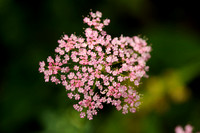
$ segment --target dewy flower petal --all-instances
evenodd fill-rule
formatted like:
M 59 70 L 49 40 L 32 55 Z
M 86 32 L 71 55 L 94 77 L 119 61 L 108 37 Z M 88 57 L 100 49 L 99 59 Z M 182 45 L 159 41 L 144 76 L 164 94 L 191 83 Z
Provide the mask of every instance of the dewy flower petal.
M 39 72 L 44 74 L 45 83 L 50 81 L 64 86 L 67 92 L 68 97 L 77 101 L 77 103 L 73 105 L 74 109 L 80 112 L 80 117 L 83 118 L 85 117 L 92 121 L 94 115 L 97 115 L 97 111 L 103 108 L 104 104 L 110 104 L 116 107 L 116 109 L 124 114 L 129 113 L 127 112 L 135 113 L 139 105 L 141 104 L 140 99 L 140 94 L 135 90 L 140 83 L 140 79 L 143 77 L 148 77 L 146 73 L 149 67 L 145 65 L 150 56 L 151 47 L 147 45 L 146 41 L 137 36 L 131 37 L 126 37 L 122 36 L 112 38 L 103 28 L 109 25 L 110 19 L 101 20 L 102 13 L 98 11 L 96 13 L 90 12 L 90 16 L 84 18 L 83 20 L 89 27 L 85 29 L 85 33 L 84 37 L 77 36 L 73 34 L 69 35 L 64 35 L 58 42 L 58 47 L 55 48 L 55 60 L 50 55 L 47 59 L 47 64 L 43 61 L 40 62 Z M 186 130 L 191 130 L 188 126 Z

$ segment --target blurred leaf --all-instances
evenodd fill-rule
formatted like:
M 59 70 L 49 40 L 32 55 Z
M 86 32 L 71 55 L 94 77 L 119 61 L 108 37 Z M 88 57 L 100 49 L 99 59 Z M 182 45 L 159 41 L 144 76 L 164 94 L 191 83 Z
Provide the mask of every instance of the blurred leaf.
M 67 110 L 57 111 L 52 111 L 48 110 L 44 111 L 42 116 L 42 120 L 44 124 L 45 129 L 43 133 L 76 133 L 74 132 L 83 133 L 90 133 L 92 128 L 91 125 L 91 121 L 85 119 L 81 119 L 75 110 L 69 109 L 65 109 Z
M 190 31 L 186 31 L 177 29 L 168 25 L 167 26 L 161 25 L 157 25 L 145 29 L 146 35 L 149 39 L 149 40 L 152 44 L 152 48 L 153 50 L 151 54 L 152 56 L 151 60 L 149 62 L 151 72 L 156 73 L 158 73 L 167 68 L 177 68 L 185 66 L 196 63 L 196 62 L 200 62 L 200 47 L 199 43 L 200 41 L 198 37 L 194 34 L 190 33 Z

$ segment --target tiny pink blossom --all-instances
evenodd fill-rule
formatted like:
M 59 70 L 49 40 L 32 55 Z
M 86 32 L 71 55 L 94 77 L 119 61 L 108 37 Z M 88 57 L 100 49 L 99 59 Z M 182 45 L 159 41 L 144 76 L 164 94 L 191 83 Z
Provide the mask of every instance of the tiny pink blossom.
M 90 12 L 91 17 L 95 18 L 96 16 L 96 14 L 92 12 Z
M 76 71 L 80 70 L 79 69 L 79 68 L 76 64 L 74 67 L 75 72 Z
M 102 17 L 102 13 L 98 11 L 97 10 L 96 15 L 99 19 L 100 18 Z
M 75 100 L 79 100 L 80 99 L 80 95 L 79 94 L 75 94 Z
M 73 96 L 73 94 L 72 93 L 68 93 L 68 96 L 71 100 Z
M 81 112 L 80 114 L 80 118 L 84 118 L 86 116 L 85 113 L 86 112 Z
M 68 76 L 69 79 L 73 79 L 75 75 L 73 72 L 70 72 L 70 74 Z
M 82 72 L 86 72 L 87 70 L 88 69 L 84 66 L 83 68 L 82 66 Z
M 55 61 L 53 59 L 50 55 L 47 59 L 47 62 L 52 63 Z
M 41 62 L 39 62 L 40 67 L 44 67 L 45 66 L 45 62 L 43 61 Z
M 84 23 L 87 23 L 91 20 L 87 17 L 85 17 L 83 20 Z
M 107 25 L 105 26 L 109 25 L 110 21 L 110 19 L 105 19 L 103 23 L 105 24 L 103 25 Z

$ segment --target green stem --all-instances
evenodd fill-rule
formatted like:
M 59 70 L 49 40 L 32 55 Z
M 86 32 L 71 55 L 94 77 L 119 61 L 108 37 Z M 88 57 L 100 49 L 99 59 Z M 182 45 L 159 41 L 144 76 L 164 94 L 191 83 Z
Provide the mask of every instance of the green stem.
M 94 91 L 95 87 L 95 86 L 97 79 L 96 77 L 92 88 Z

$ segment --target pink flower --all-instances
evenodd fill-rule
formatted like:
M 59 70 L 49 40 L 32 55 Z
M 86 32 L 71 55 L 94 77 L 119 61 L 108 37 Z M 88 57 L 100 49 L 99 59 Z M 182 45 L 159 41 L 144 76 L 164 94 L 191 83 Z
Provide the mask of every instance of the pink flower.
M 85 31 L 86 37 L 91 37 L 92 33 L 93 32 L 91 28 L 87 28 Z
M 54 61 L 50 55 L 47 59 L 47 62 L 51 63 L 55 62 Z
M 80 99 L 80 95 L 79 94 L 75 94 L 75 100 L 79 100 Z
M 45 66 L 45 62 L 43 61 L 41 62 L 39 62 L 40 67 L 44 67 Z
M 113 62 L 112 61 L 112 57 L 110 56 L 106 58 L 106 61 L 109 63 Z
M 70 74 L 68 76 L 69 79 L 73 79 L 75 75 L 73 72 L 70 72 Z
M 76 71 L 80 70 L 79 69 L 79 68 L 76 64 L 74 67 L 75 72 Z
M 95 18 L 96 16 L 96 14 L 92 12 L 90 12 L 91 17 Z
M 185 131 L 181 126 L 177 126 L 175 129 L 175 133 L 192 133 L 193 127 L 192 126 L 188 124 L 188 125 L 185 126 Z
M 96 15 L 97 17 L 101 18 L 102 17 L 102 13 L 98 11 L 97 10 Z
M 82 66 L 82 72 L 84 72 L 84 74 L 87 70 L 88 69 L 84 66 L 83 68 Z
M 105 26 L 109 25 L 110 21 L 110 19 L 105 19 L 103 23 L 105 24 L 103 25 L 107 25 Z
M 85 113 L 86 112 L 81 112 L 80 114 L 80 118 L 84 118 L 86 116 Z
M 90 19 L 87 17 L 86 16 L 83 20 L 84 23 L 86 23 L 90 22 Z
M 73 94 L 72 93 L 68 93 L 68 96 L 71 100 L 73 96 Z
M 74 98 L 78 102 L 73 105 L 74 109 L 80 112 L 80 117 L 84 118 L 86 115 L 89 120 L 92 120 L 94 115 L 97 115 L 98 110 L 103 108 L 103 103 L 111 104 L 116 107 L 117 110 L 122 110 L 123 115 L 129 112 L 135 113 L 140 104 L 140 94 L 136 91 L 136 87 L 140 85 L 140 78 L 147 77 L 146 71 L 148 71 L 148 67 L 146 63 L 150 57 L 151 47 L 147 45 L 146 41 L 136 36 L 132 37 L 125 37 L 122 35 L 119 37 L 112 38 L 104 29 L 105 26 L 109 25 L 110 19 L 101 20 L 102 13 L 98 11 L 94 13 L 90 11 L 90 16 L 84 18 L 83 20 L 89 27 L 85 29 L 85 36 L 81 37 L 74 34 L 69 35 L 64 35 L 58 42 L 58 47 L 55 48 L 55 60 L 50 55 L 47 59 L 48 64 L 43 61 L 40 62 L 39 72 L 44 74 L 45 83 L 50 81 L 56 84 L 60 84 L 64 86 L 70 99 Z
M 41 73 L 45 71 L 45 67 L 44 69 L 45 65 L 45 62 L 43 61 L 41 62 L 39 62 L 40 67 L 39 68 L 39 72 Z

